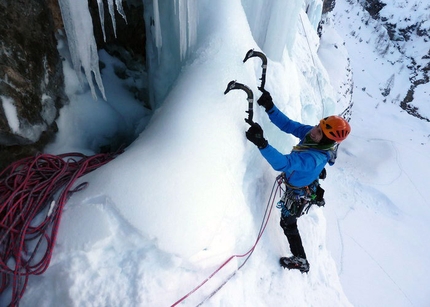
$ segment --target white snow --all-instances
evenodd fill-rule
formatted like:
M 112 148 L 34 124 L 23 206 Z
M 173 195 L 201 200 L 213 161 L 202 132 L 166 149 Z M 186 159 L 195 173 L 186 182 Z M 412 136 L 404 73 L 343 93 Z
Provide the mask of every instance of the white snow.
M 35 142 L 38 140 L 42 132 L 46 130 L 46 124 L 39 124 L 31 125 L 25 120 L 20 121 L 18 115 L 18 111 L 14 101 L 11 97 L 0 95 L 0 101 L 2 101 L 2 105 L 5 116 L 8 124 L 12 132 L 25 138 Z M 46 116 L 49 114 L 43 111 L 49 112 L 47 111 L 51 110 L 48 105 L 46 107 L 47 101 L 43 101 L 42 104 L 44 108 L 42 111 L 42 116 Z
M 425 85 L 420 85 L 415 89 L 414 96 L 414 101 L 413 105 L 418 108 L 419 113 L 427 117 L 428 119 L 430 116 L 430 102 L 429 104 L 430 98 L 430 89 Z
M 19 121 L 17 111 L 12 98 L 5 96 L 1 95 L 0 98 L 2 102 L 2 106 L 7 120 L 10 127 L 13 133 L 18 133 L 19 131 Z
M 276 104 L 293 119 L 314 125 L 325 114 L 340 113 L 351 100 L 348 83 L 353 72 L 354 103 L 351 135 L 340 147 L 337 163 L 328 169 L 328 177 L 324 182 L 326 204 L 325 208 L 312 208 L 308 214 L 299 219 L 299 227 L 311 267 L 309 274 L 280 269 L 278 257 L 289 255 L 288 245 L 279 225 L 279 212 L 274 208 L 265 232 L 245 266 L 228 279 L 243 262 L 243 258 L 235 258 L 198 290 L 188 297 L 181 306 L 197 306 L 227 280 L 226 284 L 202 305 L 209 306 L 424 306 L 430 303 L 429 229 L 430 211 L 427 198 L 427 167 L 430 150 L 430 124 L 409 115 L 395 103 L 407 88 L 408 72 L 400 62 L 388 63 L 401 56 L 394 51 L 385 58 L 376 51 L 374 24 L 360 20 L 365 14 L 357 7 L 340 1 L 319 43 L 313 24 L 306 15 L 304 1 L 269 1 L 264 8 L 256 0 L 199 1 L 199 22 L 196 46 L 179 68 L 174 70 L 163 62 L 152 70 L 153 75 L 172 79 L 167 89 L 163 80 L 152 83 L 155 92 L 165 92 L 165 98 L 149 120 L 149 113 L 132 99 L 114 76 L 112 66 L 121 64 L 102 51 L 98 56 L 108 64 L 102 75 L 108 101 L 93 101 L 88 90 L 81 88 L 69 60 L 64 67 L 70 104 L 61 110 L 58 139 L 46 150 L 51 153 L 78 151 L 90 154 L 109 142 L 121 142 L 120 134 L 138 137 L 118 158 L 82 179 L 90 183 L 87 189 L 74 195 L 66 205 L 51 265 L 44 275 L 31 277 L 20 306 L 171 306 L 205 280 L 231 256 L 246 253 L 255 243 L 276 174 L 245 137 L 246 95 L 239 90 L 222 95 L 229 81 L 236 80 L 249 86 L 257 97 L 261 67 L 257 59 L 241 62 L 250 48 L 264 51 L 269 58 L 266 88 L 270 91 Z M 270 143 L 287 154 L 297 140 L 278 131 L 269 121 L 264 111 L 255 104 L 254 120 L 261 124 Z M 391 92 L 386 98 L 380 94 L 393 73 L 395 77 Z M 428 93 L 428 84 L 419 90 Z
M 116 59 L 111 57 L 104 51 L 100 52 L 99 57 L 106 65 L 103 71 L 104 82 L 109 85 L 105 88 L 108 101 L 100 100 L 93 100 L 89 90 L 83 90 L 72 66 L 70 56 L 67 51 L 67 45 L 60 41 L 59 46 L 60 53 L 68 60 L 63 62 L 63 70 L 65 77 L 66 92 L 71 102 L 60 110 L 60 118 L 57 122 L 59 130 L 55 144 L 47 147 L 46 151 L 52 151 L 56 153 L 77 151 L 87 154 L 93 154 L 100 151 L 101 147 L 112 145 L 112 150 L 124 144 L 128 144 L 140 134 L 149 119 L 150 112 L 144 108 L 140 102 L 135 99 L 131 93 L 127 90 L 130 80 L 126 80 L 120 83 L 114 73 L 115 67 L 125 70 L 125 64 Z
M 409 88 L 406 81 L 409 74 L 404 66 L 404 61 L 391 62 L 391 58 L 376 56 L 372 40 L 362 40 L 363 37 L 370 37 L 374 28 L 371 23 L 368 29 L 362 22 L 360 31 L 357 31 L 362 13 L 357 7 L 348 6 L 344 3 L 338 3 L 335 10 L 336 29 L 345 40 L 354 76 L 354 108 L 351 123 L 353 130 L 351 137 L 342 145 L 334 178 L 328 182 L 327 190 L 334 190 L 340 197 L 328 201 L 335 205 L 326 208 L 329 231 L 327 237 L 337 263 L 343 288 L 350 301 L 358 306 L 427 306 L 430 302 L 430 293 L 425 285 L 429 283 L 430 269 L 425 254 L 429 253 L 430 245 L 425 238 L 429 235 L 428 221 L 430 214 L 428 203 L 426 169 L 428 164 L 430 133 L 430 123 L 411 116 L 398 108 L 398 97 L 403 98 Z M 380 94 L 391 75 L 395 75 L 395 81 L 390 94 L 385 98 Z M 419 87 L 420 91 L 429 91 L 429 83 Z M 400 55 L 391 49 L 391 55 L 400 59 Z M 397 5 L 402 1 L 396 1 L 393 5 Z

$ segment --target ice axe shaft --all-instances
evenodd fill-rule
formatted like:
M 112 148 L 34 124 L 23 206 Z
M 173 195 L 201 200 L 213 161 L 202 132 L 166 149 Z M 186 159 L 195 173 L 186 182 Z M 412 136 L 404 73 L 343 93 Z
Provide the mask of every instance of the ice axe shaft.
M 245 120 L 249 125 L 253 125 L 254 123 L 252 119 L 253 119 L 253 93 L 251 89 L 245 85 L 240 83 L 233 80 L 234 81 L 230 81 L 224 93 L 225 94 L 234 89 L 240 89 L 246 92 L 247 93 L 248 107 L 248 111 L 245 112 L 248 113 L 248 118 L 245 118 Z
M 262 70 L 262 75 L 260 79 L 261 81 L 260 89 L 264 89 L 266 80 L 267 60 L 267 58 L 264 53 L 250 49 L 247 53 L 243 61 L 244 62 L 246 62 L 249 58 L 254 57 L 259 57 L 262 61 L 262 66 L 261 64 Z

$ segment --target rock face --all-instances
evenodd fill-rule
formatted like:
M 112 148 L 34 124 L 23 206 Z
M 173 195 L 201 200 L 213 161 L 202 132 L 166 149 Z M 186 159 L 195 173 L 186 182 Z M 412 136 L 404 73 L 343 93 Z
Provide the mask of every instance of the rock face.
M 411 18 L 411 12 L 422 11 L 422 16 L 426 16 L 424 10 L 425 5 L 417 2 L 409 11 L 404 7 L 405 3 L 386 0 L 361 0 L 363 7 L 368 11 L 372 18 L 379 21 L 385 28 L 389 38 L 392 43 L 407 60 L 409 62 L 408 67 L 410 71 L 410 86 L 405 96 L 400 103 L 400 107 L 410 114 L 425 121 L 430 122 L 430 118 L 420 113 L 419 109 L 414 104 L 414 94 L 418 86 L 429 83 L 430 81 L 430 49 L 426 54 L 422 54 L 417 47 L 407 48 L 406 46 L 415 44 L 417 42 L 430 42 L 430 30 L 427 22 L 427 18 Z M 395 19 L 396 17 L 382 10 L 388 5 L 392 9 L 405 9 L 405 17 L 401 20 Z M 382 95 L 387 96 L 390 91 L 385 91 Z
M 58 116 L 58 110 L 68 101 L 64 91 L 64 79 L 61 60 L 57 47 L 57 41 L 55 35 L 58 29 L 64 29 L 60 8 L 57 0 L 0 0 L 0 170 L 13 161 L 26 156 L 33 155 L 44 148 L 56 131 L 55 121 Z M 145 68 L 145 28 L 143 16 L 143 5 L 141 0 L 131 0 L 123 1 L 124 11 L 127 17 L 127 22 L 115 10 L 116 18 L 116 37 L 114 32 L 108 9 L 108 1 L 104 0 L 105 36 L 103 35 L 99 16 L 97 0 L 88 0 L 89 6 L 93 18 L 95 37 L 99 49 L 105 49 L 111 54 L 121 59 L 127 65 L 127 70 L 117 74 L 125 74 L 124 78 L 131 74 L 136 78 L 140 78 Z M 144 102 L 146 94 L 142 88 L 130 88 L 137 98 Z
M 334 9 L 336 2 L 336 0 L 323 0 L 323 5 L 322 14 L 325 14 L 332 11 Z
M 53 11 L 59 12 L 58 5 L 55 0 L 0 0 L 0 160 L 3 165 L 8 160 L 15 160 L 22 152 L 24 156 L 41 148 L 42 145 L 55 130 L 55 120 L 58 115 L 58 109 L 65 103 L 66 99 L 64 92 L 62 64 L 57 48 L 57 42 L 55 36 L 55 27 Z M 15 146 L 28 145 L 19 149 Z M 58 13 L 56 19 L 58 24 Z

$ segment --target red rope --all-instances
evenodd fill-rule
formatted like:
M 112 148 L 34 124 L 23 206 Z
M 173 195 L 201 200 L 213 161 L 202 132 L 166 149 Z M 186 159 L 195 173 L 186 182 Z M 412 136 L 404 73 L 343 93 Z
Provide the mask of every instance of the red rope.
M 270 217 L 272 211 L 276 193 L 280 189 L 280 185 L 279 176 L 278 176 L 272 188 L 271 195 L 267 204 L 265 212 L 259 232 L 255 242 L 251 248 L 247 252 L 243 254 L 233 255 L 229 257 L 229 258 L 201 283 L 196 287 L 180 299 L 170 306 L 172 307 L 176 306 L 182 302 L 194 293 L 199 289 L 215 275 L 230 262 L 233 258 L 242 258 L 247 257 L 244 261 L 224 282 L 208 296 L 199 304 L 196 306 L 199 306 L 209 299 L 219 291 L 245 264 L 248 260 L 254 251 L 258 243 L 264 232 Z M 276 183 L 278 186 L 275 191 Z
M 56 156 L 47 154 L 27 158 L 14 162 L 0 173 L 0 303 L 5 304 L 9 301 L 9 306 L 17 306 L 24 293 L 30 275 L 39 275 L 45 272 L 50 262 L 60 223 L 63 208 L 70 195 L 86 187 L 88 183 L 83 183 L 72 189 L 73 185 L 78 178 L 94 170 L 112 160 L 118 154 L 100 154 L 89 157 L 79 153 L 70 153 Z

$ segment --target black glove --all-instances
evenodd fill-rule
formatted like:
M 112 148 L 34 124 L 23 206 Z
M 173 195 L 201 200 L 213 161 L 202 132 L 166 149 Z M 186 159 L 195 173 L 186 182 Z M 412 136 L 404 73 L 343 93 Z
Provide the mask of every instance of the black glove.
M 257 103 L 265 108 L 266 112 L 273 108 L 274 104 L 271 96 L 269 92 L 263 88 L 259 87 L 259 90 L 263 93 L 257 101 Z
M 264 138 L 263 133 L 263 131 L 261 127 L 258 123 L 253 123 L 246 133 L 246 135 L 247 139 L 256 145 L 259 149 L 263 149 L 264 148 L 268 145 L 268 141 Z
M 319 175 L 319 179 L 323 179 L 322 180 L 326 179 L 327 173 L 326 169 L 324 167 L 323 169 Z

